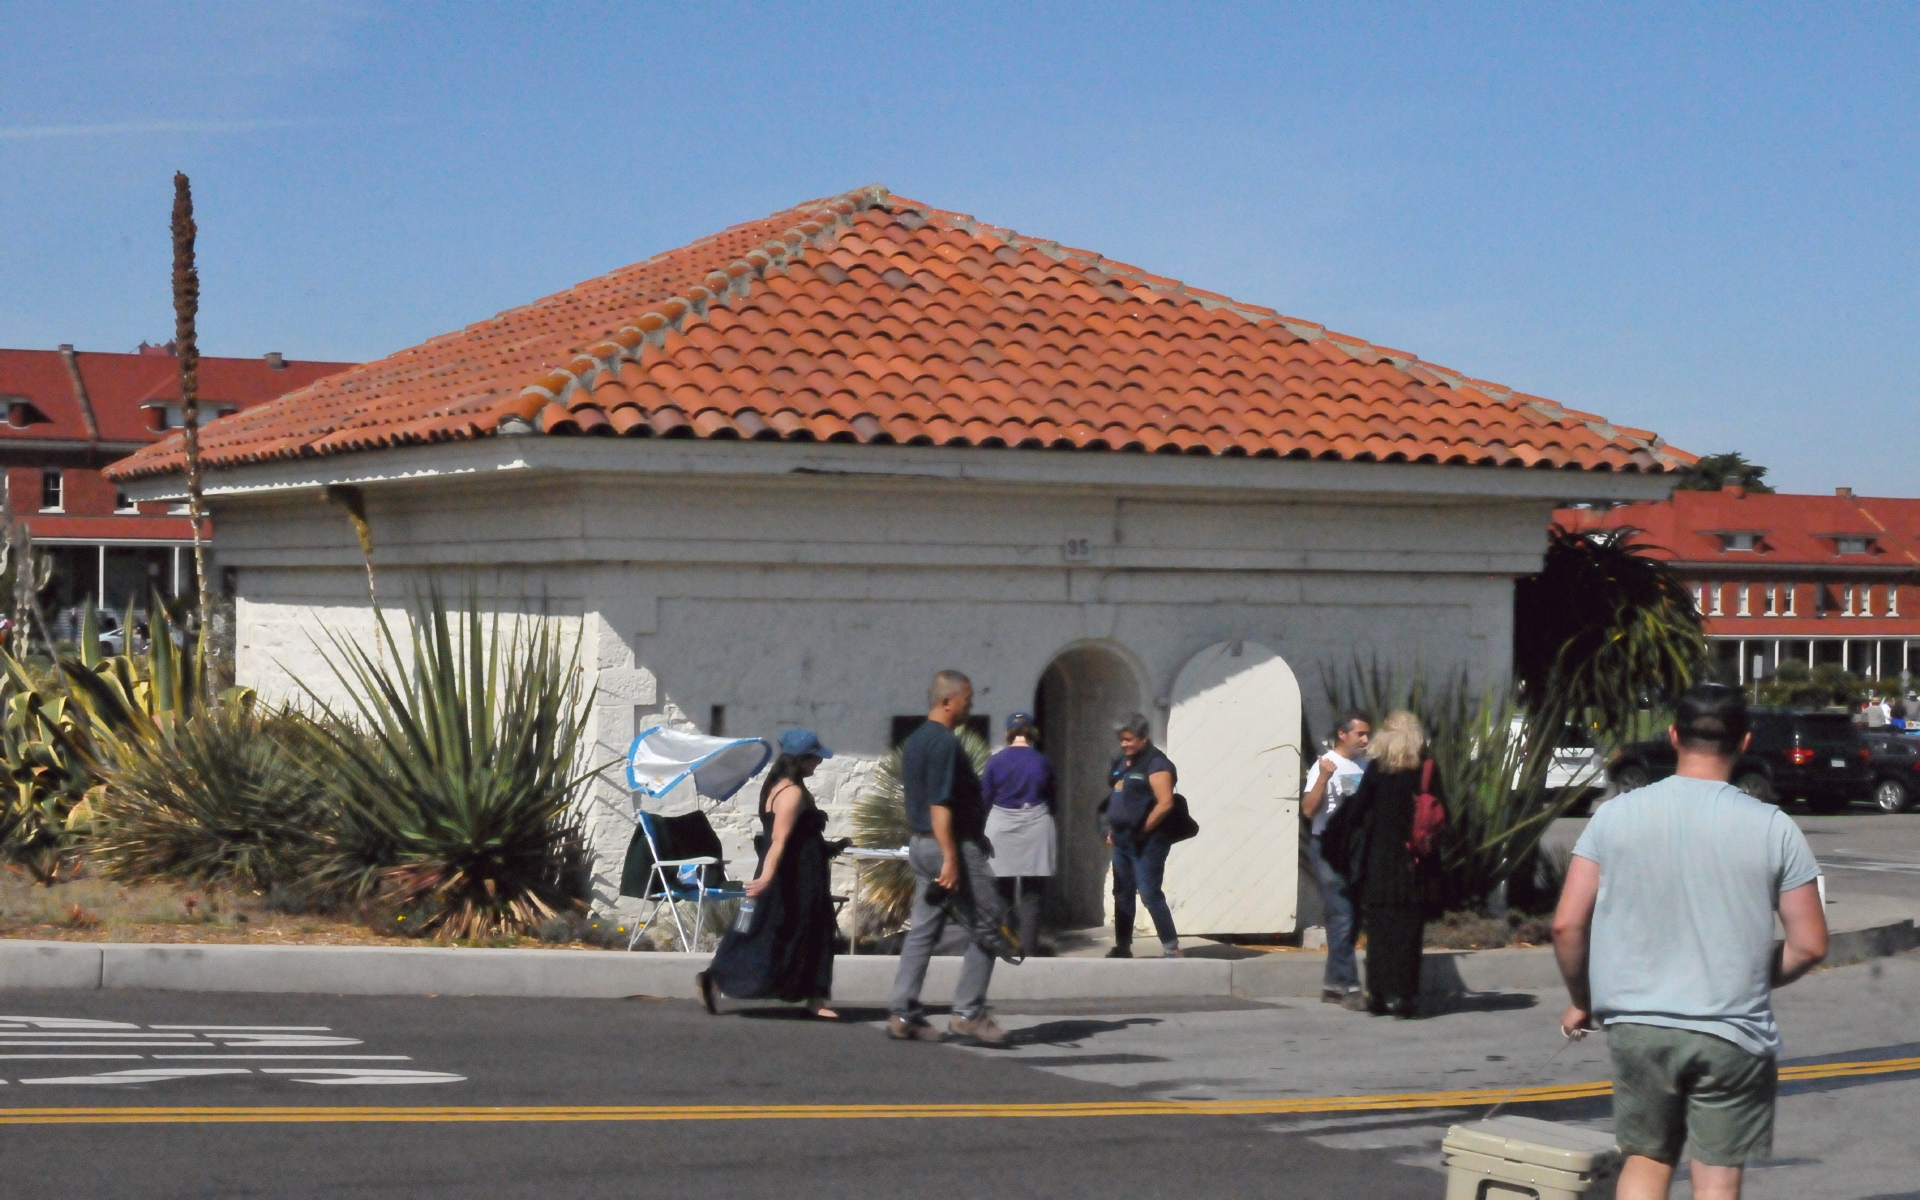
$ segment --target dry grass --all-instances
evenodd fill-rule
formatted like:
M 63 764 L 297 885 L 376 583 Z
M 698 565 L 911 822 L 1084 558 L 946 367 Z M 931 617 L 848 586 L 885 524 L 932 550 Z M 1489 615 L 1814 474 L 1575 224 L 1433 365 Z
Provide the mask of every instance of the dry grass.
M 1428 923 L 1423 937 L 1426 948 L 1467 950 L 1552 945 L 1552 918 L 1548 916 L 1530 916 L 1514 911 L 1500 918 L 1485 917 L 1469 912 L 1448 913 L 1442 919 Z
M 0 871 L 0 937 L 16 939 L 174 944 L 205 943 L 272 945 L 480 945 L 505 948 L 516 947 L 603 949 L 580 940 L 548 942 L 532 937 L 501 937 L 478 942 L 445 943 L 427 939 L 385 935 L 349 914 L 286 913 L 271 910 L 262 898 L 222 888 L 192 887 L 160 882 L 125 884 L 88 876 L 50 887 L 38 886 L 13 870 Z

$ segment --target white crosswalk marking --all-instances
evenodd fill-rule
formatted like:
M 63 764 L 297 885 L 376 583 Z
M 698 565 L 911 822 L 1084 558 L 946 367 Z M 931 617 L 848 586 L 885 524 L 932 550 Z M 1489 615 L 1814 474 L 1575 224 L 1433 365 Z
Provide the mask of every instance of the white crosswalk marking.
M 336 1048 L 361 1047 L 362 1039 L 335 1033 L 329 1026 L 184 1023 L 144 1026 L 130 1022 L 82 1018 L 15 1015 L 0 1017 L 0 1061 L 35 1061 L 166 1060 L 166 1065 L 103 1070 L 88 1074 L 44 1076 L 11 1080 L 23 1084 L 75 1086 L 133 1086 L 227 1076 L 265 1076 L 314 1085 L 414 1085 L 464 1082 L 467 1077 L 449 1072 L 385 1066 L 327 1066 L 333 1062 L 399 1063 L 412 1061 L 407 1054 L 336 1053 Z M 259 1066 L 218 1065 L 240 1061 L 263 1064 Z

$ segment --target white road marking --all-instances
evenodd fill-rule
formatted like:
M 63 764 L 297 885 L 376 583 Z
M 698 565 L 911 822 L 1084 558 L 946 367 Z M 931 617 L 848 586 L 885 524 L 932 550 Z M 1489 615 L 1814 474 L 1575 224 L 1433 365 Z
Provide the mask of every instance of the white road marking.
M 348 1054 L 154 1054 L 153 1058 L 159 1060 L 183 1060 L 204 1059 L 227 1060 L 357 1060 L 412 1061 L 408 1055 Z M 79 1057 L 120 1057 L 116 1056 L 74 1056 Z
M 92 1047 L 97 1048 L 114 1047 L 177 1047 L 210 1044 L 193 1040 L 144 1041 L 140 1040 L 117 1040 L 113 1041 L 93 1040 L 23 1041 L 6 1039 L 0 1039 L 0 1046 L 33 1047 Z
M 408 1054 L 339 1053 L 329 1048 L 362 1046 L 362 1039 L 338 1035 L 326 1026 L 193 1024 L 143 1026 L 129 1022 L 64 1017 L 0 1016 L 0 1047 L 18 1047 L 21 1052 L 0 1052 L 0 1060 L 164 1060 L 170 1065 L 17 1080 L 23 1084 L 121 1086 L 210 1077 L 255 1074 L 255 1068 L 211 1065 L 232 1060 L 305 1064 L 258 1068 L 259 1073 L 286 1077 L 287 1082 L 332 1086 L 462 1083 L 467 1077 L 449 1072 L 382 1066 L 327 1066 L 334 1062 L 397 1063 L 414 1061 Z M 148 1049 L 151 1053 L 115 1053 Z M 190 1061 L 209 1065 L 183 1065 Z
M 331 1032 L 331 1027 L 319 1026 L 234 1025 L 203 1025 L 157 1024 L 147 1027 L 156 1030 L 234 1031 L 283 1032 Z
M 248 1068 L 210 1068 L 170 1067 L 136 1069 L 81 1076 L 28 1078 L 18 1081 L 23 1084 L 98 1085 L 131 1084 L 168 1081 L 175 1079 L 222 1075 L 252 1074 Z
M 0 1054 L 0 1060 L 140 1060 L 146 1056 L 136 1054 Z
M 367 1068 L 349 1069 L 295 1068 L 261 1068 L 262 1073 L 296 1076 L 290 1081 L 323 1085 L 394 1085 L 463 1082 L 466 1077 L 456 1074 L 434 1071 Z M 333 1076 L 329 1078 L 306 1078 L 297 1076 Z

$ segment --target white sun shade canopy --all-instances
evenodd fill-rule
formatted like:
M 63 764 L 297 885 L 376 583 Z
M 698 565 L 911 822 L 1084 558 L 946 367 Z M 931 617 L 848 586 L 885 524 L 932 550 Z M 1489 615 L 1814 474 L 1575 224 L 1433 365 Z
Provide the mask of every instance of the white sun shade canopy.
M 636 735 L 627 757 L 628 785 L 643 797 L 658 799 L 689 781 L 700 796 L 716 803 L 728 799 L 766 766 L 773 754 L 773 748 L 765 739 L 716 737 L 656 725 Z

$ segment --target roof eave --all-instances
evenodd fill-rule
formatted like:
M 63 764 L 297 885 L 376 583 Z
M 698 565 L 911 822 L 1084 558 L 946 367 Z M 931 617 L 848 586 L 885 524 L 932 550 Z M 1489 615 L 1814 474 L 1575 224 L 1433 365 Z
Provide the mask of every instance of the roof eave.
M 501 472 L 573 472 L 635 477 L 708 479 L 805 475 L 959 484 L 1157 489 L 1264 494 L 1344 494 L 1572 503 L 1653 500 L 1669 495 L 1677 475 L 1511 467 L 1136 454 L 1120 452 L 861 445 L 857 444 L 544 437 L 526 435 L 251 465 L 207 472 L 204 492 L 215 500 L 314 490 L 330 485 L 416 485 Z M 178 474 L 125 480 L 121 487 L 136 500 L 174 499 L 184 494 L 184 479 Z

